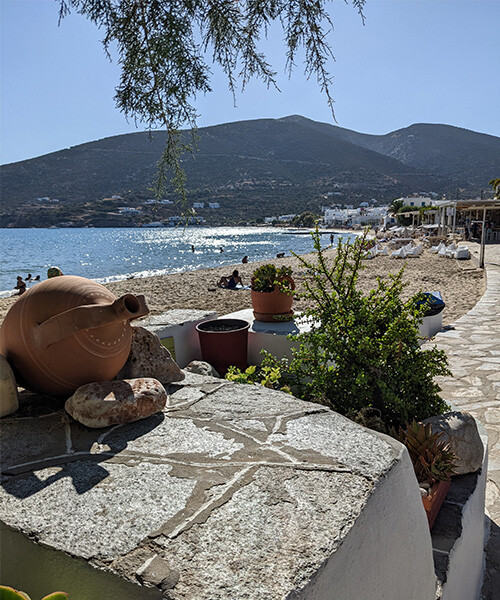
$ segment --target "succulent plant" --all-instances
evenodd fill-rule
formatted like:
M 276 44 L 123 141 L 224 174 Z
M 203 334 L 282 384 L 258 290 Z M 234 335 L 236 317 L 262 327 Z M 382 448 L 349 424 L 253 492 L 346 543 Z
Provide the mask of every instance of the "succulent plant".
M 291 281 L 292 270 L 290 267 L 284 266 L 278 268 L 273 264 L 266 264 L 259 267 L 253 272 L 252 279 L 252 288 L 254 291 L 265 292 L 273 292 L 276 286 L 278 287 L 280 291 L 291 294 L 293 289 Z
M 449 481 L 451 476 L 455 474 L 454 468 L 457 457 L 450 449 L 450 445 L 439 441 L 442 432 L 433 433 L 430 423 L 425 425 L 414 420 L 412 423 L 407 425 L 406 430 L 400 428 L 399 433 L 395 437 L 407 447 L 412 461 L 418 482 L 427 482 L 431 485 L 437 481 Z

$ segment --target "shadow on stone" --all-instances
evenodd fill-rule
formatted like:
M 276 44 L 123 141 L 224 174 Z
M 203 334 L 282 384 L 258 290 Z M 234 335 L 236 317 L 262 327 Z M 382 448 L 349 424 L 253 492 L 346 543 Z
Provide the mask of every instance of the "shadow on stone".
M 127 448 L 128 443 L 149 433 L 161 424 L 165 417 L 161 412 L 145 419 L 132 423 L 114 427 L 107 430 L 113 433 L 113 449 L 107 448 L 101 453 L 90 453 L 94 443 L 105 443 L 106 433 L 103 429 L 86 430 L 86 449 L 61 455 L 46 456 L 28 463 L 8 466 L 2 470 L 2 480 L 1 485 L 6 492 L 18 498 L 26 498 L 33 495 L 66 477 L 71 477 L 76 493 L 84 494 L 109 476 L 109 472 L 101 464 Z M 60 470 L 43 480 L 36 474 L 37 470 L 44 469 L 50 467 L 60 467 Z M 18 431 L 19 436 L 29 436 L 30 419 L 17 421 L 17 426 L 27 431 Z

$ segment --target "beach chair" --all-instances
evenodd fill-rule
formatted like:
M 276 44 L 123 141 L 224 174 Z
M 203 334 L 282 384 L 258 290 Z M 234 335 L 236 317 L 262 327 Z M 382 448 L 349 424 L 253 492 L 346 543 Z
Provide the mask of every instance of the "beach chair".
M 441 241 L 437 246 L 433 246 L 429 248 L 429 252 L 438 254 L 442 249 L 444 246 L 444 245 Z
M 409 257 L 416 257 L 416 258 L 420 257 L 421 252 L 422 250 L 421 245 L 417 245 L 406 252 L 406 256 Z
M 376 248 L 376 255 L 384 256 L 388 256 L 388 251 L 386 247 L 384 247 L 377 245 Z
M 470 254 L 469 250 L 467 246 L 458 246 L 453 255 L 454 258 L 458 260 L 465 260 L 470 258 Z
M 403 259 L 406 258 L 406 252 L 405 247 L 400 248 L 400 249 L 393 252 L 392 251 L 391 258 Z
M 448 258 L 452 258 L 457 248 L 454 242 L 451 244 L 445 250 L 445 256 Z

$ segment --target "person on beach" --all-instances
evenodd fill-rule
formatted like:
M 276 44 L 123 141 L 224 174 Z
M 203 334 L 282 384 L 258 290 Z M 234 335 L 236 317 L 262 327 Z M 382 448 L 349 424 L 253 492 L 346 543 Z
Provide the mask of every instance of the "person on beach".
M 32 277 L 31 273 L 29 273 L 25 279 L 25 282 L 27 282 L 31 281 Z
M 334 242 L 334 235 L 332 232 L 330 235 L 330 240 L 332 246 Z
M 40 275 L 37 275 L 33 280 L 33 281 L 37 282 L 35 281 L 40 281 Z
M 194 254 L 195 250 L 195 249 L 194 245 L 191 245 L 191 250 Z
M 17 276 L 17 281 L 16 285 L 14 289 L 15 289 L 19 290 L 17 294 L 13 294 L 16 295 L 22 295 L 26 290 L 26 284 L 24 280 L 23 280 L 21 276 Z
M 239 270 L 234 270 L 231 276 L 227 277 L 222 276 L 217 285 L 219 287 L 225 288 L 234 289 L 238 284 L 243 285 L 243 283 L 238 271 Z
M 243 265 L 244 264 L 247 264 L 248 262 L 248 257 L 249 256 L 245 255 L 242 260 Z

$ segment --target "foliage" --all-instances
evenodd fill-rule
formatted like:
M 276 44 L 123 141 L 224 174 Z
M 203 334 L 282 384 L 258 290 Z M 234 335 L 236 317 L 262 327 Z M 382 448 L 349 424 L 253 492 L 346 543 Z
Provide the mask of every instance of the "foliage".
M 415 471 L 418 482 L 426 482 L 432 485 L 435 481 L 449 481 L 451 476 L 455 474 L 454 468 L 457 457 L 450 449 L 450 445 L 443 442 L 438 441 L 443 432 L 432 433 L 431 423 L 426 424 L 418 423 L 415 420 L 407 426 L 405 431 L 400 427 L 398 436 L 393 432 L 394 437 L 403 443 L 408 449 Z
M 292 275 L 292 268 L 285 266 L 278 268 L 273 264 L 268 263 L 254 270 L 252 277 L 252 290 L 260 292 L 273 292 L 277 286 L 281 292 L 293 294 L 291 277 Z
M 30 598 L 25 592 L 17 591 L 10 587 L 0 585 L 0 600 L 30 600 Z M 46 596 L 41 600 L 68 600 L 68 594 L 61 592 L 55 592 Z
M 332 27 L 325 0 L 304 2 L 281 0 L 241 0 L 173 0 L 169 2 L 128 0 L 60 0 L 60 20 L 73 9 L 89 19 L 104 33 L 103 44 L 107 55 L 116 50 L 121 68 L 121 80 L 116 89 L 115 101 L 125 116 L 146 124 L 150 128 L 167 127 L 168 139 L 158 170 L 157 190 L 162 190 L 169 168 L 174 174 L 174 186 L 184 194 L 184 173 L 180 164 L 180 153 L 190 146 L 180 140 L 179 129 L 185 124 L 195 129 L 196 113 L 193 103 L 197 96 L 211 91 L 209 61 L 221 67 L 227 78 L 229 89 L 235 94 L 239 78 L 243 89 L 252 78 L 261 78 L 267 86 L 276 86 L 276 74 L 258 46 L 273 22 L 282 26 L 284 36 L 287 72 L 291 75 L 297 54 L 303 47 L 306 76 L 314 75 L 333 112 L 333 100 L 330 93 L 331 78 L 327 70 L 328 61 L 334 58 L 326 37 Z M 365 0 L 350 0 L 361 16 Z
M 311 329 L 291 338 L 299 341 L 299 348 L 293 350 L 292 360 L 287 364 L 281 364 L 284 378 L 296 395 L 304 399 L 322 403 L 343 414 L 355 414 L 368 407 L 376 410 L 387 427 L 402 425 L 414 419 L 421 419 L 444 412 L 448 407 L 438 394 L 440 389 L 433 379 L 437 375 L 448 375 L 446 353 L 435 348 L 420 350 L 418 329 L 426 304 L 418 306 L 423 296 L 418 294 L 405 301 L 400 298 L 405 285 L 402 280 L 403 270 L 385 280 L 379 278 L 375 289 L 364 295 L 356 286 L 363 254 L 367 246 L 366 233 L 353 243 L 339 244 L 331 263 L 320 245 L 320 233 L 313 233 L 316 262 L 297 255 L 306 272 L 304 296 L 313 302 L 313 307 L 304 311 Z
M 491 180 L 490 180 L 488 184 L 488 185 L 492 186 L 495 193 L 495 197 L 496 199 L 500 199 L 500 178 L 495 178 Z
M 234 366 L 230 366 L 225 376 L 226 379 L 237 383 L 252 384 L 257 383 L 268 388 L 277 389 L 291 394 L 290 388 L 281 384 L 281 371 L 279 366 L 266 364 L 264 359 L 262 366 L 251 365 L 243 372 L 238 368 Z
M 315 226 L 318 219 L 318 217 L 312 213 L 307 211 L 299 215 L 295 216 L 292 220 L 292 225 L 299 227 L 306 227 L 311 228 Z
M 389 207 L 389 212 L 392 214 L 396 214 L 403 206 L 403 201 L 399 199 L 394 199 L 391 203 Z

